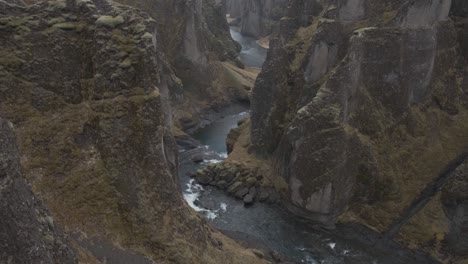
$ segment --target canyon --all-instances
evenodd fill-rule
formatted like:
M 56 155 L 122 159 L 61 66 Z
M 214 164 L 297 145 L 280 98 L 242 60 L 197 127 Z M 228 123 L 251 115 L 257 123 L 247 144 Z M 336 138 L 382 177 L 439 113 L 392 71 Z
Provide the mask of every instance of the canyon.
M 468 243 L 468 4 L 462 0 L 173 0 L 115 0 L 0 0 L 0 215 L 0 263 L 397 263 L 467 263 Z

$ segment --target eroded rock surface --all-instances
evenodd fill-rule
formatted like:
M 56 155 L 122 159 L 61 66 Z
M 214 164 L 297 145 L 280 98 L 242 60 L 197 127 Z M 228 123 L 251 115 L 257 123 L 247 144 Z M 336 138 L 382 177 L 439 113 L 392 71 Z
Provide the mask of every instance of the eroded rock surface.
M 450 221 L 449 231 L 444 241 L 446 248 L 452 251 L 461 258 L 468 256 L 468 162 L 464 162 L 454 173 L 451 177 L 453 177 L 450 181 L 448 185 L 444 187 L 441 199 L 447 216 Z
M 334 1 L 321 1 L 323 11 L 305 26 L 300 19 L 304 9 L 304 1 L 290 1 L 287 16 L 281 20 L 279 36 L 271 41 L 267 60 L 253 90 L 250 141 L 258 156 L 272 161 L 277 181 L 284 180 L 288 187 L 283 190 L 291 211 L 330 226 L 337 222 L 356 222 L 384 231 L 429 183 L 436 178 L 444 166 L 468 148 L 468 115 L 466 85 L 466 63 L 461 22 L 454 23 L 456 17 L 449 17 L 450 10 L 462 17 L 464 12 L 454 11 L 463 3 L 442 0 L 422 1 L 384 1 L 338 0 Z M 435 210 L 432 217 L 423 219 L 420 224 L 436 221 L 442 229 L 425 228 L 417 239 L 427 241 L 433 238 L 440 242 L 448 231 L 441 227 L 453 221 L 445 218 L 439 198 L 430 206 Z M 409 241 L 414 234 L 410 229 L 417 229 L 417 225 L 410 225 L 401 234 L 402 241 Z M 440 250 L 434 246 L 425 249 L 436 251 Z
M 232 17 L 240 19 L 240 31 L 242 34 L 256 38 L 260 38 L 269 35 L 278 30 L 279 20 L 285 15 L 286 7 L 288 3 L 288 0 L 226 0 L 227 13 Z
M 57 226 L 42 202 L 35 198 L 29 186 L 22 175 L 20 161 L 20 157 L 16 143 L 12 124 L 0 118 L 0 231 L 0 263 L 32 263 L 45 264 L 62 263 L 67 264 L 78 263 L 74 253 L 69 246 L 67 239 L 62 232 Z
M 202 218 L 187 206 L 178 190 L 177 165 L 177 148 L 171 132 L 169 88 L 176 81 L 157 33 L 157 22 L 144 12 L 127 6 L 104 1 L 72 1 L 41 2 L 28 6 L 19 6 L 0 1 L 0 114 L 14 122 L 25 176 L 32 185 L 34 191 L 47 205 L 56 221 L 67 233 L 76 234 L 82 239 L 92 241 L 104 241 L 119 249 L 144 256 L 157 263 L 250 263 L 263 262 L 253 254 L 211 229 Z M 105 257 L 100 257 L 74 242 L 80 260 L 89 263 L 105 262 Z
M 178 0 L 174 1 L 158 0 L 145 0 L 135 1 L 119 0 L 118 2 L 130 5 L 146 11 L 155 19 L 159 35 L 159 47 L 164 53 L 170 66 L 164 70 L 169 74 L 174 74 L 168 82 L 168 94 L 170 98 L 171 106 L 170 114 L 175 126 L 185 131 L 192 131 L 197 129 L 205 114 L 211 110 L 216 110 L 233 102 L 249 102 L 248 94 L 254 83 L 250 80 L 246 81 L 245 75 L 251 74 L 249 69 L 239 69 L 236 65 L 243 67 L 238 57 L 240 46 L 231 38 L 225 15 L 225 7 L 221 1 L 211 0 Z

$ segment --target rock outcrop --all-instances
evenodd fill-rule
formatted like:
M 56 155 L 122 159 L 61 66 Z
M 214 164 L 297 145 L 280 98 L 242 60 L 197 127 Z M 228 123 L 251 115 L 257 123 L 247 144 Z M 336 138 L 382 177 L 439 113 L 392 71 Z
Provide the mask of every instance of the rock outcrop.
M 261 1 L 255 0 L 243 0 L 242 5 L 243 11 L 241 19 L 241 33 L 245 35 L 251 36 L 256 38 L 260 38 L 270 34 L 274 31 L 279 24 L 279 20 L 284 16 L 284 12 L 288 1 L 284 0 L 265 0 Z
M 42 202 L 36 199 L 27 183 L 24 179 L 22 175 L 20 163 L 20 157 L 15 140 L 15 136 L 12 130 L 13 125 L 0 118 L 0 231 L 0 263 L 35 263 L 44 264 L 62 263 L 66 264 L 77 263 L 75 254 L 68 245 L 67 239 L 62 232 L 58 228 Z
M 287 6 L 288 0 L 242 0 L 238 1 L 234 0 L 226 0 L 227 12 L 231 18 L 236 18 L 240 19 L 240 31 L 242 34 L 256 38 L 261 38 L 271 34 L 278 29 L 280 19 L 285 15 L 285 7 Z
M 117 2 L 127 4 L 142 9 L 149 13 L 156 22 L 159 35 L 160 48 L 164 53 L 170 65 L 165 71 L 174 74 L 168 83 L 169 87 L 168 91 L 171 101 L 171 114 L 175 126 L 189 132 L 197 129 L 206 112 L 217 109 L 233 102 L 248 102 L 250 90 L 254 82 L 246 79 L 242 73 L 250 71 L 241 69 L 233 65 L 243 66 L 238 57 L 240 46 L 231 37 L 229 33 L 229 27 L 226 20 L 224 6 L 220 1 L 212 0 L 178 0 L 174 1 L 158 0 L 154 1 L 148 0 L 133 1 L 119 0 Z
M 451 251 L 461 259 L 465 259 L 468 255 L 468 238 L 467 234 L 468 226 L 468 160 L 456 170 L 452 176 L 453 177 L 450 181 L 448 185 L 443 188 L 441 200 L 444 206 L 445 212 L 451 224 L 450 224 L 448 233 L 444 239 L 445 248 Z
M 243 200 L 246 205 L 252 204 L 256 201 L 263 202 L 277 202 L 277 194 L 271 184 L 263 180 L 264 176 L 258 170 L 253 170 L 249 167 L 245 167 L 241 164 L 236 162 L 225 162 L 220 164 L 209 164 L 206 168 L 198 170 L 194 177 L 197 182 L 203 185 L 210 185 L 226 191 L 230 195 L 238 199 Z
M 242 34 L 256 38 L 261 38 L 279 32 L 280 20 L 287 15 L 287 8 L 289 4 L 298 4 L 287 0 L 225 0 L 226 4 L 226 11 L 230 16 L 231 19 L 236 19 L 240 20 L 239 24 L 240 30 Z M 309 0 L 307 1 L 301 1 L 302 11 L 300 14 L 294 14 L 297 16 L 305 23 L 310 22 L 313 16 L 319 14 L 321 10 L 321 7 L 316 0 Z
M 272 39 L 267 60 L 253 90 L 250 141 L 249 149 L 256 152 L 259 159 L 268 160 L 274 173 L 271 181 L 278 182 L 290 210 L 297 214 L 330 226 L 336 223 L 359 223 L 383 232 L 439 173 L 453 159 L 468 148 L 468 112 L 466 80 L 465 36 L 461 18 L 449 17 L 450 11 L 464 17 L 462 1 L 433 0 L 429 1 L 405 1 L 391 0 L 381 1 L 351 0 L 320 1 L 322 12 L 305 25 L 303 18 L 305 1 L 289 1 L 287 16 L 281 20 L 278 37 Z M 446 226 L 454 222 L 446 218 L 439 195 L 429 205 L 431 217 L 420 217 L 417 224 L 409 223 L 399 234 L 400 241 L 412 245 L 416 241 L 432 244 L 425 248 L 443 260 L 444 249 L 438 247 L 449 233 Z
M 251 263 L 263 262 L 258 257 L 211 229 L 202 218 L 189 208 L 178 191 L 177 162 L 177 147 L 171 133 L 170 115 L 168 92 L 175 79 L 159 41 L 156 21 L 145 13 L 134 8 L 105 1 L 59 1 L 38 2 L 29 6 L 14 5 L 0 0 L 0 114 L 15 125 L 24 173 L 35 194 L 45 202 L 58 225 L 74 238 L 73 245 L 81 261 L 88 263 L 111 262 L 122 255 L 112 256 L 94 242 L 101 241 L 127 254 L 137 254 L 148 263 Z
M 243 0 L 224 0 L 225 3 L 226 13 L 227 14 L 232 18 L 241 18 L 243 13 Z

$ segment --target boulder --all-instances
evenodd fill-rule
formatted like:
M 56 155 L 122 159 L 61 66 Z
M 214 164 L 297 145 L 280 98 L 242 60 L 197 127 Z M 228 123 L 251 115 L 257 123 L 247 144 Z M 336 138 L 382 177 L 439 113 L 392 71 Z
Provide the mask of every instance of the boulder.
M 249 192 L 249 194 L 253 196 L 255 198 L 257 195 L 257 188 L 255 186 L 251 186 L 253 187 L 250 187 Z
M 229 194 L 233 194 L 240 190 L 243 186 L 243 183 L 241 182 L 237 182 L 233 183 L 233 184 L 229 186 L 228 190 L 227 190 Z
M 195 178 L 198 183 L 205 185 L 210 184 L 213 180 L 213 174 L 209 171 L 202 169 L 198 169 L 200 170 L 197 170 Z
M 254 186 L 257 182 L 257 181 L 255 177 L 250 177 L 245 180 L 245 184 L 249 187 Z
M 219 188 L 224 190 L 228 188 L 229 185 L 226 181 L 222 180 L 218 182 L 217 182 L 216 186 Z
M 239 198 L 237 199 L 241 199 L 248 194 L 249 190 L 249 188 L 245 187 L 241 187 L 236 193 L 235 191 L 234 197 Z
M 204 161 L 204 157 L 201 155 L 197 155 L 193 157 L 192 156 L 191 161 L 192 161 L 196 163 L 200 163 Z
M 255 197 L 251 194 L 250 193 L 246 195 L 245 196 L 243 199 L 244 204 L 246 205 L 250 205 L 254 203 L 254 199 Z

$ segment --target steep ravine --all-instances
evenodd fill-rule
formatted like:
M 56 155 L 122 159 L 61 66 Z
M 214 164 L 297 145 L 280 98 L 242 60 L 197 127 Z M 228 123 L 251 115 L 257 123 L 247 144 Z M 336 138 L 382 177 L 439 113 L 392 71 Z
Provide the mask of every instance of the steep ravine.
M 442 263 L 467 264 L 468 254 L 468 81 L 468 7 L 465 0 L 135 0 L 59 0 L 0 0 L 0 229 L 0 263 L 179 264 L 353 263 L 423 264 Z M 241 18 L 239 28 L 230 28 L 225 18 L 226 7 Z M 255 40 L 266 35 L 272 38 L 268 52 Z
M 196 170 L 200 169 L 211 163 L 217 163 L 224 159 L 226 150 L 225 139 L 230 128 L 236 127 L 237 121 L 247 117 L 247 109 L 235 107 L 226 110 L 225 116 L 194 135 L 195 139 L 199 141 L 199 146 L 195 140 L 189 144 L 185 141 L 181 143 L 179 153 L 179 167 L 180 187 L 187 201 L 194 209 L 200 213 L 218 229 L 236 239 L 246 242 L 249 246 L 278 252 L 285 260 L 289 260 L 295 263 L 328 263 L 332 264 L 351 263 L 383 263 L 394 264 L 419 263 L 423 264 L 436 263 L 430 258 L 422 254 L 405 249 L 394 243 L 388 243 L 377 246 L 373 245 L 380 240 L 380 235 L 369 230 L 359 234 L 344 227 L 338 227 L 338 231 L 325 231 L 315 227 L 311 222 L 294 217 L 278 205 L 263 203 L 257 203 L 247 208 L 242 201 L 229 196 L 223 191 L 211 186 L 202 186 L 196 183 L 190 176 L 195 174 Z M 241 112 L 235 114 L 236 110 Z
M 180 187 L 186 200 L 194 209 L 200 213 L 218 229 L 230 236 L 241 241 L 252 247 L 256 247 L 265 251 L 267 256 L 271 258 L 268 252 L 272 250 L 280 254 L 272 254 L 279 259 L 292 261 L 296 263 L 387 263 L 392 264 L 403 263 L 432 263 L 431 259 L 424 255 L 409 251 L 393 243 L 388 243 L 379 247 L 373 247 L 372 243 L 379 240 L 379 235 L 368 230 L 368 237 L 352 238 L 355 234 L 351 231 L 342 229 L 337 232 L 328 232 L 315 227 L 312 223 L 292 216 L 278 205 L 263 203 L 257 203 L 247 208 L 242 201 L 229 196 L 223 191 L 211 186 L 202 186 L 196 183 L 191 177 L 198 170 L 205 167 L 209 164 L 221 162 L 226 156 L 226 137 L 230 129 L 237 127 L 237 122 L 248 117 L 248 108 L 240 106 L 233 106 L 222 111 L 218 120 L 193 135 L 194 141 L 187 137 L 179 138 L 179 167 Z M 240 37 L 235 35 L 236 40 Z
M 394 238 L 402 245 L 423 250 L 440 261 L 457 263 L 466 258 L 467 248 L 446 242 L 457 230 L 466 237 L 466 217 L 462 214 L 464 200 L 453 199 L 450 214 L 443 201 L 444 193 L 437 193 L 432 197 L 430 191 L 443 168 L 468 148 L 468 133 L 466 33 L 466 14 L 463 1 L 418 0 L 410 1 L 386 0 L 382 1 L 350 0 L 318 1 L 324 9 L 305 26 L 299 22 L 306 1 L 290 1 L 287 17 L 281 19 L 280 32 L 271 41 L 267 59 L 253 89 L 251 119 L 240 137 L 244 139 L 234 149 L 235 155 L 230 155 L 228 163 L 240 162 L 247 163 L 241 154 L 257 160 L 257 164 L 269 164 L 268 176 L 282 194 L 282 200 L 293 214 L 304 217 L 328 227 L 361 225 L 382 233 L 410 218 Z M 449 179 L 446 186 L 453 186 Z
M 135 8 L 103 0 L 85 1 L 76 0 L 26 1 L 8 1 L 0 1 L 0 117 L 10 122 L 0 122 L 0 163 L 0 212 L 2 225 L 0 239 L 0 263 L 74 263 L 76 257 L 80 263 L 211 263 L 266 263 L 251 251 L 213 229 L 204 219 L 188 207 L 178 189 L 177 164 L 177 146 L 173 136 L 174 130 L 169 113 L 171 109 L 169 90 L 180 86 L 167 57 L 169 51 L 162 48 L 166 40 L 157 29 L 162 17 L 153 18 L 147 13 Z M 180 0 L 175 8 L 187 15 L 196 15 L 191 1 Z M 8 127 L 14 127 L 15 136 L 9 131 Z M 183 42 L 184 36 L 179 34 L 175 36 Z M 68 244 L 76 254 L 70 253 Z M 239 87 L 246 94 L 245 86 Z

